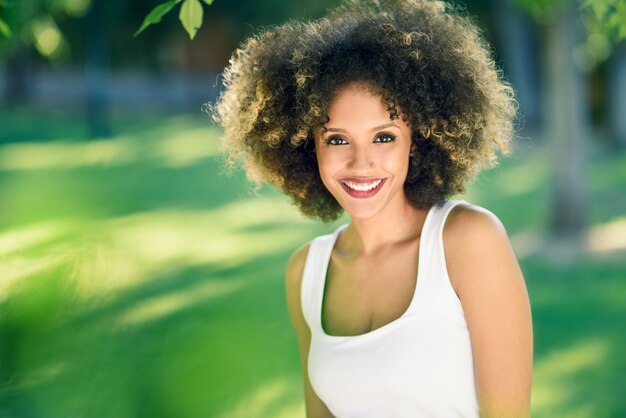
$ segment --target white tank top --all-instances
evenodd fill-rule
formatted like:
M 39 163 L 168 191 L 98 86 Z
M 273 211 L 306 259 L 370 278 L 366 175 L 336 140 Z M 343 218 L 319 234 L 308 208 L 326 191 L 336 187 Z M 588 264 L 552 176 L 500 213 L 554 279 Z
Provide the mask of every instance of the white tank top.
M 339 234 L 347 225 L 343 225 L 331 234 L 317 237 L 311 242 L 303 274 L 301 292 L 303 315 L 312 333 L 308 362 L 308 371 L 311 384 L 317 394 L 337 418 L 422 418 L 480 417 L 476 394 L 470 337 L 461 304 L 449 280 L 444 255 L 442 235 L 444 221 L 452 208 L 459 203 L 470 204 L 463 200 L 447 200 L 433 206 L 427 214 L 420 239 L 417 279 L 413 298 L 404 314 L 392 322 L 364 334 L 353 336 L 333 336 L 326 334 L 321 325 L 322 304 L 326 274 L 332 250 Z

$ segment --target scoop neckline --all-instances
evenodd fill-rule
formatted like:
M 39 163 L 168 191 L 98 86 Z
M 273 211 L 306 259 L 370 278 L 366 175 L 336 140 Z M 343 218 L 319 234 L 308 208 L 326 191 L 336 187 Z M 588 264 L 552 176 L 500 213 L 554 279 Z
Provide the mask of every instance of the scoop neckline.
M 333 335 L 329 334 L 324 330 L 322 321 L 324 297 L 327 279 L 328 270 L 331 256 L 339 235 L 349 224 L 342 225 L 332 234 L 332 241 L 326 254 L 323 272 L 323 282 L 321 288 L 320 303 L 317 304 L 318 308 L 317 319 L 319 329 L 323 337 L 329 339 L 358 339 L 371 337 L 380 334 L 397 326 L 399 322 L 410 314 L 417 298 L 418 291 L 423 280 L 425 268 L 423 266 L 425 258 L 424 233 L 428 225 L 436 204 L 430 207 L 425 218 L 418 247 L 418 262 L 415 288 L 411 300 L 406 309 L 400 316 L 381 326 L 361 334 L 351 335 Z

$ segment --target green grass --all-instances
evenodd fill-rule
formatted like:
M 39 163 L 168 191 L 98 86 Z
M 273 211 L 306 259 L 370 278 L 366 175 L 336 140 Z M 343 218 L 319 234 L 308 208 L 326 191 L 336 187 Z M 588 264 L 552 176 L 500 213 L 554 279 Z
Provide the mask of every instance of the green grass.
M 0 416 L 37 418 L 216 417 L 303 417 L 303 406 L 297 348 L 284 301 L 283 269 L 290 252 L 312 237 L 330 231 L 346 219 L 327 226 L 302 218 L 283 196 L 266 187 L 254 196 L 241 173 L 224 177 L 216 142 L 218 131 L 203 118 L 169 117 L 116 118 L 114 138 L 87 142 L 79 118 L 33 115 L 23 111 L 1 112 L 2 119 L 10 121 L 4 133 L 15 140 L 0 145 Z M 539 146 L 481 175 L 462 198 L 490 209 L 501 218 L 518 249 L 532 304 L 535 335 L 534 417 L 626 417 L 626 358 L 622 352 L 626 342 L 626 265 L 624 248 L 611 253 L 599 252 L 565 265 L 553 262 L 542 251 L 541 239 L 547 226 L 549 165 Z M 626 156 L 619 154 L 592 157 L 590 215 L 593 226 L 614 222 L 625 213 Z

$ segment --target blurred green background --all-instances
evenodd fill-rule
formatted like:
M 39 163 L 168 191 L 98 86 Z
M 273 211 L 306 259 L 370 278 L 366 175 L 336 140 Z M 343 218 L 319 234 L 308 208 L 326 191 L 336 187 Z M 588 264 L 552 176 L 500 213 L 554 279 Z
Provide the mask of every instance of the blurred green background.
M 215 2 L 204 6 L 204 23 L 192 42 L 177 20 L 178 8 L 137 37 L 132 36 L 152 7 L 160 3 L 92 0 L 14 1 L 0 1 L 0 17 L 11 28 L 0 44 L 0 418 L 255 417 L 304 418 L 304 409 L 297 347 L 285 304 L 283 269 L 288 256 L 303 243 L 348 221 L 345 217 L 329 226 L 303 218 L 284 196 L 266 186 L 255 192 L 241 170 L 226 176 L 218 144 L 220 132 L 203 113 L 200 107 L 219 93 L 219 75 L 240 40 L 261 28 L 293 18 L 318 17 L 336 1 Z M 533 310 L 535 349 L 533 417 L 626 418 L 626 127 L 626 51 L 611 27 L 582 10 L 577 1 L 462 1 L 494 46 L 499 65 L 518 91 L 521 115 L 514 154 L 478 177 L 461 198 L 492 210 L 505 224 L 525 276 Z

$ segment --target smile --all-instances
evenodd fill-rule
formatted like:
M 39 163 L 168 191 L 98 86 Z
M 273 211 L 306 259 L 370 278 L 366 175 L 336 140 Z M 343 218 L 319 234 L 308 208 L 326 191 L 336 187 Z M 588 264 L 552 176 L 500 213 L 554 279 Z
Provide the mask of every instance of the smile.
M 340 184 L 342 185 L 344 190 L 351 196 L 357 198 L 367 198 L 375 195 L 379 191 L 381 187 L 384 183 L 386 179 L 382 178 L 378 179 L 366 181 L 363 179 L 344 179 L 340 180 Z
M 368 183 L 356 183 L 349 181 L 342 181 L 345 185 L 354 190 L 361 191 L 368 191 L 373 189 L 377 187 L 382 181 L 382 179 L 381 179 Z

